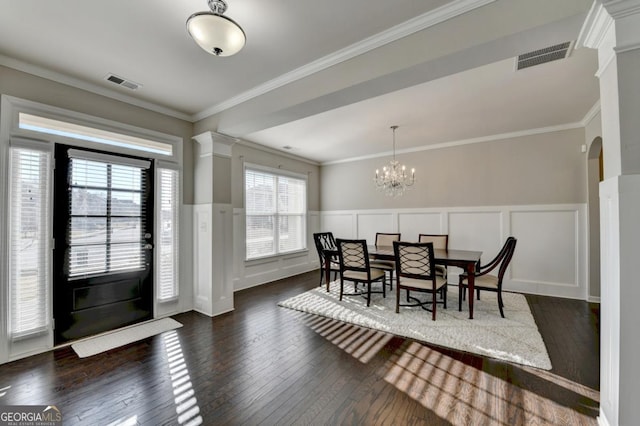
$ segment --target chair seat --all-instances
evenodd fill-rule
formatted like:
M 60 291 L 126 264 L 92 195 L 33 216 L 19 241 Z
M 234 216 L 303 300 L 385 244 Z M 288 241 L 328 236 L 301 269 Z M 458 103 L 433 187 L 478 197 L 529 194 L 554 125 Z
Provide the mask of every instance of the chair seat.
M 482 275 L 480 276 L 476 276 L 474 282 L 474 286 L 477 290 L 477 288 L 484 288 L 498 290 L 498 277 L 491 275 Z M 467 278 L 466 274 L 461 276 L 463 285 L 468 285 Z
M 339 271 L 340 270 L 340 266 L 339 263 L 333 262 L 333 260 L 330 264 L 330 269 L 333 270 Z
M 432 288 L 432 281 L 404 277 L 400 279 L 400 288 L 409 287 L 418 289 L 431 290 Z M 436 290 L 438 290 L 445 286 L 448 282 L 442 277 L 436 275 Z
M 370 267 L 375 268 L 387 270 L 395 270 L 396 266 L 394 261 L 387 261 L 375 259 L 370 259 Z
M 364 281 L 368 281 L 367 273 L 358 271 L 348 270 L 343 272 L 343 277 L 347 280 Z M 379 269 L 371 268 L 370 271 L 370 276 L 371 280 L 376 280 L 385 277 L 385 272 Z

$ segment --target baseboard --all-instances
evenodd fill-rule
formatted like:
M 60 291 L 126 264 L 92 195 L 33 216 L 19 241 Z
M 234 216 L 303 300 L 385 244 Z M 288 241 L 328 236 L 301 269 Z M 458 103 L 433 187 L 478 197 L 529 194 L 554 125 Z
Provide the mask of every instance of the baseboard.
M 600 409 L 599 414 L 598 418 L 597 416 L 597 421 L 599 426 L 610 426 L 610 424 L 607 419 L 602 409 Z
M 595 303 L 600 304 L 601 302 L 601 298 L 599 297 L 589 296 L 587 300 L 587 301 L 591 303 Z

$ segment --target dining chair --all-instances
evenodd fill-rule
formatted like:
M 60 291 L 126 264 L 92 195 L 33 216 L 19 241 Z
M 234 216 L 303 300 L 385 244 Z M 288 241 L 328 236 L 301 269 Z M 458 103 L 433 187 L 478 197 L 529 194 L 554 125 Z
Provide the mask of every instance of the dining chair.
M 418 242 L 429 242 L 433 243 L 433 248 L 436 249 L 448 250 L 448 234 L 419 234 Z M 441 265 L 435 265 L 436 274 L 446 278 L 447 274 L 447 270 L 445 266 Z
M 396 267 L 396 313 L 399 313 L 400 306 L 412 307 L 419 306 L 424 309 L 432 312 L 432 320 L 436 320 L 436 309 L 438 303 L 443 303 L 444 310 L 447 306 L 447 301 L 446 292 L 441 302 L 437 301 L 437 295 L 443 288 L 446 289 L 446 279 L 440 276 L 436 275 L 434 266 L 433 243 L 429 242 L 423 243 L 416 243 L 397 241 L 393 243 Z M 432 296 L 430 300 L 422 301 L 410 295 L 410 291 L 417 291 L 425 293 L 431 293 Z M 407 304 L 400 304 L 400 294 L 402 289 L 406 290 L 406 294 Z M 432 305 L 432 310 L 425 307 L 430 304 Z
M 390 260 L 384 260 L 373 258 L 370 261 L 372 267 L 386 271 L 390 273 L 390 278 L 389 283 L 391 291 L 393 288 L 393 275 L 395 268 L 396 270 L 395 262 Z M 399 241 L 401 238 L 401 233 L 376 233 L 376 237 L 375 244 L 376 247 L 383 246 L 387 246 L 391 247 L 395 241 Z
M 325 277 L 326 259 L 327 258 L 325 250 L 336 250 L 336 242 L 332 232 L 313 233 L 314 242 L 318 253 L 320 264 L 320 287 L 322 284 L 323 278 Z M 329 258 L 330 271 L 334 273 L 334 279 L 335 279 L 340 270 L 338 259 L 333 256 Z
M 474 287 L 476 290 L 478 301 L 480 298 L 480 290 L 496 292 L 497 294 L 499 310 L 502 318 L 505 318 L 503 307 L 502 290 L 503 278 L 507 268 L 513 256 L 516 247 L 517 239 L 513 237 L 508 237 L 502 248 L 495 258 L 485 265 L 481 265 L 478 270 L 474 275 Z M 461 311 L 462 301 L 465 298 L 468 285 L 468 273 L 464 273 L 459 276 L 459 311 Z M 497 275 L 488 274 L 496 269 L 497 268 Z M 474 297 L 470 293 L 469 297 Z
M 358 240 L 336 239 L 338 251 L 340 271 L 340 293 L 339 300 L 341 301 L 343 296 L 364 295 L 364 292 L 358 292 L 358 284 L 362 283 L 366 284 L 367 306 L 370 306 L 371 296 L 372 293 L 380 293 L 386 298 L 385 286 L 386 275 L 384 271 L 370 266 L 366 240 Z M 344 281 L 352 281 L 354 284 L 354 293 L 344 293 Z M 372 291 L 371 287 L 373 282 L 379 281 L 383 284 L 381 291 Z

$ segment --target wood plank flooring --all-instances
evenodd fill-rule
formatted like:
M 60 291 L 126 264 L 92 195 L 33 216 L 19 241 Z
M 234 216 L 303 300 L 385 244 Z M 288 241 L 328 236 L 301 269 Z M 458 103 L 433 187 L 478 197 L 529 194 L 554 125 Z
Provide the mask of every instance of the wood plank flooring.
M 553 371 L 543 371 L 441 348 L 277 307 L 276 303 L 318 285 L 316 271 L 235 293 L 235 312 L 212 318 L 192 312 L 175 316 L 185 327 L 86 359 L 79 359 L 69 347 L 0 366 L 0 405 L 56 405 L 62 412 L 65 425 L 141 424 L 265 425 L 381 424 L 398 425 L 596 425 L 599 402 L 599 305 L 577 301 L 536 296 L 526 296 L 552 359 Z

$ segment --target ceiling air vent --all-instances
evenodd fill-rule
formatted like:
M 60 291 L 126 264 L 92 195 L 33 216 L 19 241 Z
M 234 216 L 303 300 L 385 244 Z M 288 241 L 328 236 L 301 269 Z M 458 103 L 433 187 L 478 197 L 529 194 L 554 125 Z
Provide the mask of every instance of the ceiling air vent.
M 573 46 L 573 42 L 566 42 L 534 51 L 517 56 L 516 70 L 518 70 L 565 58 L 569 56 Z
M 104 78 L 108 81 L 120 86 L 127 88 L 131 90 L 136 90 L 143 85 L 131 81 L 110 73 Z

